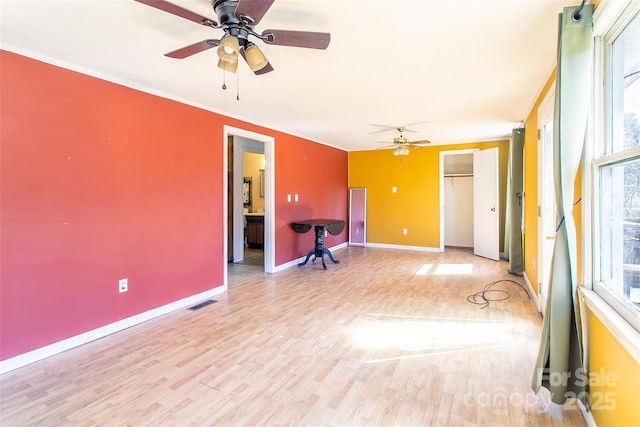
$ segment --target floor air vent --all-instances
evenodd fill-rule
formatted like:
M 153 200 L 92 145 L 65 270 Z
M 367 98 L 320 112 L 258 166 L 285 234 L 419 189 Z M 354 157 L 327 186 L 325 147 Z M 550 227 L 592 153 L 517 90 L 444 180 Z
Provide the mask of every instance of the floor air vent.
M 188 308 L 188 310 L 193 311 L 195 311 L 212 304 L 218 301 L 214 300 L 207 300 Z

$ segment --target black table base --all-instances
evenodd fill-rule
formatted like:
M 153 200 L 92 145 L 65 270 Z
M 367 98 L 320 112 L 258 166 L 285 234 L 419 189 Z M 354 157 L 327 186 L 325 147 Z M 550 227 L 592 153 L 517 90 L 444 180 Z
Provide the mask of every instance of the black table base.
M 328 219 L 310 219 L 312 220 L 296 221 L 291 224 L 293 229 L 298 233 L 307 233 L 313 226 L 315 233 L 315 244 L 313 249 L 309 250 L 305 259 L 303 262 L 298 263 L 298 266 L 304 266 L 313 255 L 313 262 L 319 257 L 321 258 L 323 267 L 326 271 L 327 267 L 324 258 L 325 254 L 335 264 L 339 264 L 339 261 L 333 258 L 333 256 L 329 250 L 324 247 L 324 236 L 325 228 L 331 235 L 337 235 L 341 233 L 346 223 L 342 220 Z
M 308 252 L 306 257 L 304 261 L 298 264 L 298 266 L 305 266 L 312 255 L 314 257 L 312 261 L 314 262 L 316 258 L 321 257 L 323 267 L 326 271 L 327 267 L 325 263 L 324 257 L 325 253 L 333 263 L 337 264 L 340 262 L 334 259 L 331 253 L 328 249 L 324 248 L 324 226 L 315 226 L 315 247 Z

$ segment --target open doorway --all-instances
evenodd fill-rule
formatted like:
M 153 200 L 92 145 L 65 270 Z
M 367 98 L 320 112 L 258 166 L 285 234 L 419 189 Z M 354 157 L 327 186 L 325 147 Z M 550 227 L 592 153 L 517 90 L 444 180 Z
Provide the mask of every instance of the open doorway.
M 472 250 L 474 245 L 473 210 L 473 149 L 442 151 L 440 155 L 440 195 L 441 205 L 440 228 L 440 252 L 444 251 L 446 247 L 467 248 Z
M 444 151 L 440 152 L 440 251 L 444 252 L 445 246 L 473 248 L 473 254 L 499 261 L 499 246 L 500 226 L 499 217 L 498 148 L 480 149 L 475 149 Z
M 273 137 L 224 125 L 223 135 L 224 141 L 224 168 L 226 172 L 223 187 L 228 197 L 224 199 L 224 214 L 227 219 L 224 232 L 225 236 L 224 279 L 225 286 L 236 283 L 253 275 L 273 272 L 275 266 L 274 231 L 274 141 Z M 248 236 L 249 224 L 253 234 Z

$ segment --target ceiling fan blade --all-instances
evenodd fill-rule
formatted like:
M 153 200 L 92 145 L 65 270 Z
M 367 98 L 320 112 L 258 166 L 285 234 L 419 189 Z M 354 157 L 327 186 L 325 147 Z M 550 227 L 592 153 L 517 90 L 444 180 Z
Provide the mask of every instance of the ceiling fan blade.
M 377 148 L 378 149 L 385 149 L 398 148 L 402 146 L 404 144 L 392 143 L 388 142 L 390 141 L 376 141 L 376 143 L 381 144 L 385 144 L 385 146 Z
M 407 124 L 403 126 L 398 126 L 402 128 L 403 128 L 405 132 L 418 132 L 415 130 L 409 129 L 409 127 L 421 124 L 427 123 L 427 121 L 423 121 L 420 121 Z
M 136 1 L 161 10 L 203 25 L 210 26 L 218 26 L 217 22 L 209 18 L 200 15 L 176 5 L 163 0 L 134 0 Z
M 251 20 L 250 25 L 257 25 L 274 2 L 276 0 L 240 0 L 236 8 L 235 15 L 237 18 L 241 19 L 242 15 L 252 19 Z
M 183 59 L 195 54 L 216 46 L 219 44 L 219 40 L 215 39 L 210 39 L 208 40 L 201 41 L 165 54 L 165 56 L 178 59 Z
M 403 132 L 417 132 L 414 130 L 408 129 L 407 130 L 405 126 L 396 126 L 384 125 L 372 123 L 368 125 L 373 126 L 379 127 L 382 129 L 368 133 L 371 134 L 375 134 L 384 132 L 389 131 L 393 131 L 402 133 Z M 418 123 L 413 123 L 416 124 Z
M 274 70 L 274 69 L 269 62 L 266 66 L 259 70 L 254 72 L 254 74 L 259 75 L 265 74 Z
M 376 134 L 390 131 L 391 130 L 396 131 L 397 133 L 397 128 L 392 126 L 383 125 L 375 124 L 369 124 L 372 126 L 376 126 L 381 128 L 382 129 L 370 132 L 368 133 L 371 134 Z
M 268 29 L 264 31 L 261 36 L 264 42 L 268 44 L 285 46 L 300 47 L 316 49 L 326 49 L 329 44 L 331 36 L 329 33 L 299 31 L 277 30 Z
M 420 146 L 422 144 L 431 144 L 431 141 L 427 140 L 419 140 L 417 141 L 410 141 L 409 144 L 410 145 Z

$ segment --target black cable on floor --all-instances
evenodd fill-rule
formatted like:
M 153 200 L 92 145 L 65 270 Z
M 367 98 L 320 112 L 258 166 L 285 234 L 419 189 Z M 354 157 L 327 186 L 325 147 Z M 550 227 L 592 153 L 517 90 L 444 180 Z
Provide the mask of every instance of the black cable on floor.
M 482 305 L 482 310 L 490 305 L 490 302 L 503 301 L 510 298 L 510 293 L 504 290 L 496 289 L 490 289 L 494 286 L 502 282 L 510 282 L 519 286 L 527 295 L 530 300 L 531 297 L 528 291 L 521 283 L 508 279 L 504 279 L 502 280 L 498 280 L 488 284 L 480 291 L 467 297 L 468 302 L 478 305 Z M 488 296 L 492 293 L 501 295 L 492 297 Z

